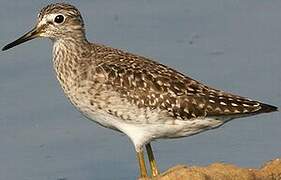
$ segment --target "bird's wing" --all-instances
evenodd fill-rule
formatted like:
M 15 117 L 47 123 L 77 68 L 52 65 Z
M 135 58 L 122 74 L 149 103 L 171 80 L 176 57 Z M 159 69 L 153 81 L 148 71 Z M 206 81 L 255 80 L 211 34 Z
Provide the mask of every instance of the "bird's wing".
M 97 72 L 105 72 L 107 77 L 107 83 L 110 83 L 122 96 L 127 98 L 130 102 L 142 107 L 148 107 L 152 109 L 159 108 L 168 112 L 171 116 L 178 117 L 182 119 L 189 119 L 198 117 L 217 116 L 227 116 L 232 117 L 249 115 L 259 113 L 275 111 L 278 108 L 268 105 L 239 96 L 209 87 L 180 73 L 173 69 L 146 58 L 114 49 L 108 48 L 108 51 L 102 50 L 103 53 L 106 52 L 99 62 L 97 59 Z M 103 49 L 108 47 L 99 47 Z

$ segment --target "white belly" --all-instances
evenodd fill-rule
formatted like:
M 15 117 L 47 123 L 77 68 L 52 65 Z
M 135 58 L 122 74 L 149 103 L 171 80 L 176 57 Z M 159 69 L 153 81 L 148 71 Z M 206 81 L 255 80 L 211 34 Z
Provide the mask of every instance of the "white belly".
M 189 120 L 183 120 L 167 121 L 164 123 L 147 123 L 149 124 L 138 122 L 139 123 L 134 123 L 127 121 L 125 121 L 119 118 L 109 114 L 104 111 L 100 110 L 95 112 L 89 111 L 83 113 L 91 120 L 100 124 L 105 127 L 117 130 L 127 135 L 131 139 L 134 144 L 136 151 L 139 151 L 142 147 L 142 146 L 151 141 L 155 139 L 162 138 L 176 138 L 193 135 L 206 130 L 210 129 L 215 128 L 223 124 L 223 121 L 207 118 L 201 118 Z M 163 122 L 162 120 L 158 122 Z
M 116 93 L 112 92 L 104 92 L 103 98 L 91 99 L 91 97 L 85 96 L 86 97 L 80 96 L 78 99 L 70 95 L 69 97 L 73 104 L 87 117 L 91 120 L 105 127 L 119 131 L 127 135 L 133 142 L 137 151 L 141 149 L 143 145 L 155 139 L 162 138 L 175 138 L 189 136 L 203 131 L 217 127 L 224 123 L 226 121 L 218 120 L 214 118 L 198 118 L 182 120 L 183 119 L 176 119 L 167 112 L 157 108 L 152 110 L 152 109 L 141 108 L 122 99 Z

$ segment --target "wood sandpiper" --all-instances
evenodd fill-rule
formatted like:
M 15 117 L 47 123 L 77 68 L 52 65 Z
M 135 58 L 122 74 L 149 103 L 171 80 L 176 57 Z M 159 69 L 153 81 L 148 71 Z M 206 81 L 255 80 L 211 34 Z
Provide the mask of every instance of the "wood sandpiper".
M 141 177 L 147 177 L 147 172 L 142 147 L 146 146 L 152 176 L 157 176 L 159 172 L 151 148 L 150 141 L 161 138 L 176 138 L 190 136 L 211 129 L 216 128 L 233 119 L 263 113 L 278 111 L 276 107 L 209 87 L 173 69 L 147 58 L 127 52 L 87 41 L 85 34 L 84 22 L 78 9 L 72 5 L 61 3 L 55 3 L 45 7 L 40 11 L 36 25 L 32 30 L 13 42 L 5 46 L 2 50 L 6 50 L 17 45 L 38 37 L 46 37 L 51 39 L 53 43 L 53 62 L 58 80 L 64 92 L 74 106 L 91 120 L 105 127 L 119 131 L 129 136 L 135 147 L 139 164 Z

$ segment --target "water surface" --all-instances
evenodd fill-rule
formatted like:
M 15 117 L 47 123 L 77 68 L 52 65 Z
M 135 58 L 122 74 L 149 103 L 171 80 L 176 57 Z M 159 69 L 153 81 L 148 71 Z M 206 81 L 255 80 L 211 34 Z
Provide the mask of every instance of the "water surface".
M 190 1 L 178 0 L 171 1 L 167 0 L 99 0 L 91 1 L 72 1 L 82 12 L 86 25 L 89 40 L 102 43 L 153 58 L 212 86 L 263 101 L 281 107 L 281 101 L 281 35 L 281 1 L 245 0 L 228 1 L 216 0 L 211 1 L 205 0 Z M 36 40 L 0 54 L 0 179 L 11 180 L 53 180 L 65 178 L 69 180 L 116 179 L 135 179 L 139 174 L 133 146 L 126 136 L 101 127 L 87 120 L 73 108 L 64 96 L 54 76 L 51 61 L 51 42 L 47 40 Z M 160 169 L 164 170 L 176 164 L 206 165 L 215 162 L 233 163 L 240 166 L 258 167 L 263 161 L 281 156 L 281 117 L 280 113 L 273 113 L 233 121 L 218 129 L 210 131 L 188 138 L 173 140 L 163 140 L 153 143 Z M 38 10 L 46 5 L 48 1 L 16 1 L 2 0 L 0 8 L 0 45 L 2 46 L 13 40 L 33 26 Z

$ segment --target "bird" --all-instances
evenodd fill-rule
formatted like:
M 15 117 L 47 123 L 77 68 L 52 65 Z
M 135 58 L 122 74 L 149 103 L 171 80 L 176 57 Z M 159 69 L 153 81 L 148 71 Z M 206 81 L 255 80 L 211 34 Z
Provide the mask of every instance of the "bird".
M 159 172 L 152 148 L 151 142 L 158 139 L 177 138 L 191 136 L 212 129 L 217 128 L 233 119 L 277 111 L 277 107 L 208 86 L 176 70 L 149 58 L 122 50 L 87 40 L 84 22 L 80 12 L 75 6 L 67 3 L 53 3 L 42 8 L 38 15 L 36 24 L 34 28 L 16 40 L 1 48 L 4 51 L 30 40 L 40 37 L 52 39 L 53 46 L 52 57 L 56 76 L 66 96 L 75 107 L 86 117 L 104 127 L 118 131 L 128 136 L 134 145 L 139 166 L 140 177 L 148 177 L 147 169 L 144 156 L 144 149 L 146 149 L 152 177 L 158 176 Z

